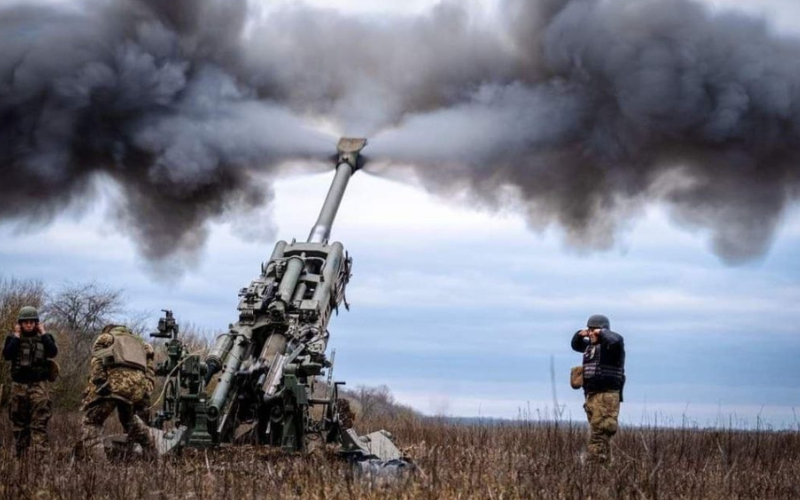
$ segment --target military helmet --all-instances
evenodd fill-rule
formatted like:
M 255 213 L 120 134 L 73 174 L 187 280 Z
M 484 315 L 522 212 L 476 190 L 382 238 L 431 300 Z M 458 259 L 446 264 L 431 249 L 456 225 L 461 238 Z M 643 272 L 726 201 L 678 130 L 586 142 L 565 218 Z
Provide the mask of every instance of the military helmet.
M 101 333 L 118 334 L 133 334 L 127 327 L 123 325 L 113 324 L 109 324 L 104 327 Z
M 25 306 L 20 309 L 18 316 L 18 322 L 27 321 L 31 320 L 38 322 L 39 320 L 39 315 L 38 311 L 35 307 L 29 306 Z
M 597 328 L 610 329 L 610 320 L 606 316 L 599 314 L 594 314 L 588 318 L 587 323 L 587 328 Z

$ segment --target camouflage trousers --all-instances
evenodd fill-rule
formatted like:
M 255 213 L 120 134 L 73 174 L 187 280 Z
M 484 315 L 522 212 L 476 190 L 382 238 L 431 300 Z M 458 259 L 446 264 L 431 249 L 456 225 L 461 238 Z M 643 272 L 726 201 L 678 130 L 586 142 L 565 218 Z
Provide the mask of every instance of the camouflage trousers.
M 595 393 L 587 394 L 584 406 L 590 427 L 590 435 L 588 445 L 588 457 L 590 462 L 597 463 L 606 463 L 610 457 L 610 440 L 618 431 L 618 419 L 620 407 L 620 393 L 616 391 Z
M 142 409 L 124 401 L 112 398 L 102 398 L 85 405 L 84 409 L 86 413 L 82 421 L 82 434 L 78 449 L 80 454 L 87 454 L 96 459 L 101 459 L 105 457 L 103 442 L 103 425 L 116 408 L 120 423 L 121 423 L 129 441 L 141 445 L 144 452 L 147 456 L 153 456 L 156 447 L 147 426 L 137 413 L 142 413 Z
M 49 382 L 43 381 L 30 383 L 12 383 L 9 415 L 12 425 L 12 429 L 16 444 L 16 452 L 18 457 L 25 453 L 32 444 L 34 452 L 44 452 L 48 446 L 47 426 L 52 415 L 52 403 L 50 397 Z

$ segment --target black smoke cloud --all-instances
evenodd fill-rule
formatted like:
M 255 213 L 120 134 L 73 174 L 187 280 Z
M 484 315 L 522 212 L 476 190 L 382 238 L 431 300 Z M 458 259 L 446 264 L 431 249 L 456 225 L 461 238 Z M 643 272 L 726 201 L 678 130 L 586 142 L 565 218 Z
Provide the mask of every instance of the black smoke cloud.
M 250 213 L 271 199 L 269 180 L 276 165 L 288 159 L 329 155 L 333 139 L 313 131 L 283 106 L 250 88 L 233 70 L 248 9 L 243 1 L 158 2 L 143 1 L 78 3 L 66 5 L 20 5 L 0 8 L 0 167 L 0 218 L 45 222 L 64 209 L 93 194 L 96 179 L 103 176 L 116 180 L 121 198 L 113 208 L 117 219 L 136 241 L 144 257 L 152 260 L 191 255 L 206 240 L 207 220 Z
M 353 16 L 296 3 L 262 11 L 263 4 L 216 0 L 191 1 L 119 0 L 58 7 L 29 5 L 0 8 L 0 172 L 2 176 L 0 218 L 46 219 L 90 192 L 97 175 L 113 178 L 122 187 L 117 213 L 151 260 L 195 250 L 203 243 L 208 219 L 239 218 L 268 202 L 277 165 L 289 159 L 322 158 L 334 141 L 305 124 L 325 121 L 350 134 L 370 135 L 370 170 L 404 178 L 409 171 L 429 189 L 444 196 L 466 189 L 477 204 L 520 209 L 534 228 L 562 227 L 569 243 L 588 248 L 607 248 L 627 222 L 651 202 L 667 203 L 678 222 L 711 231 L 715 252 L 730 263 L 759 256 L 767 249 L 783 213 L 797 197 L 797 126 L 800 116 L 800 43 L 772 34 L 764 22 L 736 14 L 717 12 L 690 0 L 499 0 L 499 20 L 466 2 L 442 2 L 425 14 L 414 16 Z
M 414 165 L 416 173 L 434 192 L 466 186 L 478 201 L 494 206 L 507 204 L 509 193 L 537 229 L 557 222 L 572 244 L 593 248 L 610 246 L 623 224 L 653 201 L 667 202 L 678 222 L 711 231 L 713 250 L 726 262 L 737 263 L 764 254 L 788 205 L 797 200 L 800 115 L 800 43 L 772 35 L 764 22 L 737 14 L 713 12 L 701 4 L 684 0 L 587 0 L 539 2 L 516 0 L 505 3 L 512 43 L 520 59 L 511 83 L 488 79 L 466 99 L 433 112 L 407 115 L 400 126 L 376 136 L 371 153 Z

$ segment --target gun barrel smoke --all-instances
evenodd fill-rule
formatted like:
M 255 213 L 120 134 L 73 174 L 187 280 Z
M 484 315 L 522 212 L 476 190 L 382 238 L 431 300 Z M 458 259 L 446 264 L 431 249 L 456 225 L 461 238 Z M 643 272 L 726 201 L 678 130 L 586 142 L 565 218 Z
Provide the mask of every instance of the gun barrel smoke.
M 533 228 L 560 226 L 570 244 L 608 248 L 624 225 L 653 201 L 667 204 L 677 222 L 710 231 L 715 252 L 726 262 L 740 262 L 764 254 L 786 209 L 798 196 L 797 156 L 800 119 L 800 41 L 772 33 L 764 21 L 686 0 L 499 0 L 497 20 L 471 4 L 444 1 L 422 15 L 373 18 L 295 4 L 275 8 L 263 15 L 244 1 L 117 1 L 65 6 L 21 4 L 0 9 L 0 169 L 2 177 L 0 219 L 46 220 L 90 191 L 99 172 L 122 186 L 123 198 L 115 208 L 147 258 L 158 260 L 197 249 L 204 241 L 208 221 L 228 216 L 238 218 L 270 201 L 269 181 L 282 161 L 326 156 L 334 140 L 308 124 L 319 120 L 374 138 L 368 151 L 373 171 L 383 172 L 381 165 L 408 166 L 429 190 L 443 195 L 466 188 L 481 205 L 503 206 L 509 191 Z
M 510 31 L 521 60 L 512 83 L 487 81 L 465 99 L 434 111 L 410 114 L 401 125 L 374 138 L 371 154 L 414 166 L 416 173 L 432 191 L 454 190 L 454 178 L 484 204 L 501 205 L 509 187 L 516 193 L 532 227 L 542 228 L 554 223 L 565 229 L 566 239 L 577 246 L 609 247 L 625 222 L 655 200 L 666 203 L 679 223 L 710 230 L 714 250 L 725 262 L 736 263 L 761 255 L 767 250 L 786 207 L 797 199 L 798 128 L 800 115 L 800 45 L 797 40 L 774 36 L 763 21 L 725 12 L 713 12 L 699 3 L 681 0 L 575 1 L 565 2 L 506 2 L 507 12 L 515 12 Z
M 115 2 L 58 5 L 20 5 L 0 8 L 0 173 L 5 181 L 0 186 L 0 219 L 47 220 L 92 192 L 99 173 L 116 180 L 123 198 L 113 206 L 114 216 L 130 232 L 146 259 L 189 256 L 205 242 L 208 220 L 233 212 L 243 216 L 272 199 L 267 177 L 277 164 L 291 158 L 317 158 L 328 152 L 331 139 L 313 129 L 279 103 L 261 97 L 224 65 L 234 55 L 245 18 L 246 4 L 240 1 L 222 2 Z

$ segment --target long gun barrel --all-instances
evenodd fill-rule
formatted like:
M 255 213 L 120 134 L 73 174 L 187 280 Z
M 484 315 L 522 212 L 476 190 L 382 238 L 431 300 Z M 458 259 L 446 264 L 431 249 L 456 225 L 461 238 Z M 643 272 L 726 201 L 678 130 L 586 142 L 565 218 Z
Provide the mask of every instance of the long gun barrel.
M 337 147 L 339 155 L 337 165 L 336 174 L 330 188 L 317 220 L 310 233 L 307 242 L 312 243 L 323 243 L 329 239 L 333 222 L 351 176 L 359 167 L 359 154 L 366 145 L 367 139 L 341 138 Z
M 342 422 L 352 422 L 347 405 L 338 395 L 339 382 L 330 383 L 333 361 L 326 353 L 330 333 L 328 327 L 332 314 L 344 300 L 346 286 L 351 276 L 352 260 L 339 242 L 329 242 L 332 226 L 351 176 L 361 166 L 360 153 L 366 145 L 366 139 L 343 138 L 339 142 L 335 175 L 317 219 L 306 241 L 277 242 L 269 260 L 262 264 L 260 275 L 239 292 L 238 321 L 230 326 L 229 332 L 219 337 L 203 362 L 196 354 L 188 354 L 173 334 L 171 362 L 162 372 L 170 374 L 165 389 L 164 409 L 158 416 L 159 427 L 168 420 L 175 420 L 177 432 L 161 432 L 163 449 L 181 445 L 203 447 L 223 443 L 246 442 L 272 445 L 293 451 L 305 450 L 307 441 L 323 438 L 326 443 L 339 442 L 347 455 L 366 458 L 397 459 L 399 452 L 383 434 L 360 438 Z M 324 369 L 329 371 L 325 398 L 315 392 L 315 386 Z M 380 444 L 380 452 L 370 448 L 366 443 Z M 322 411 L 311 411 L 311 406 L 322 407 Z
M 306 415 L 315 378 L 323 368 L 330 368 L 331 364 L 325 355 L 328 341 L 328 325 L 332 311 L 343 301 L 345 285 L 349 282 L 351 261 L 339 242 L 329 242 L 333 223 L 351 176 L 360 167 L 359 154 L 366 145 L 366 139 L 343 138 L 339 142 L 336 172 L 318 217 L 305 243 L 278 241 L 267 263 L 262 266 L 262 275 L 240 292 L 239 321 L 231 327 L 230 333 L 219 338 L 206 359 L 208 379 L 219 373 L 218 383 L 206 406 L 206 414 L 216 441 L 223 442 L 232 438 L 234 429 L 242 421 L 251 420 L 260 421 L 257 431 L 259 441 L 278 444 L 290 449 L 303 449 Z

